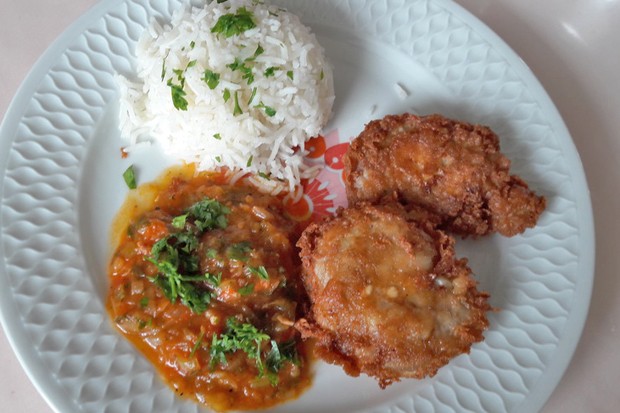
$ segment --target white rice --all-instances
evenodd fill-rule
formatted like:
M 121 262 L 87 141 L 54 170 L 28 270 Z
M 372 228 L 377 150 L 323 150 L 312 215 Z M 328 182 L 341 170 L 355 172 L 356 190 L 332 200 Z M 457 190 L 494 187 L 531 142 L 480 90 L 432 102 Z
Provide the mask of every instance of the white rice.
M 303 164 L 304 142 L 319 133 L 331 114 L 334 98 L 332 70 L 326 61 L 323 50 L 308 27 L 304 26 L 296 16 L 279 8 L 254 1 L 231 0 L 221 3 L 212 1 L 203 8 L 187 8 L 175 12 L 170 23 L 163 26 L 154 20 L 140 38 L 136 48 L 137 80 L 131 81 L 119 75 L 121 136 L 129 142 L 126 150 L 130 152 L 142 143 L 157 141 L 166 153 L 180 160 L 197 163 L 200 170 L 216 169 L 222 166 L 271 177 L 263 180 L 268 191 L 294 190 L 302 178 L 310 178 L 314 171 Z M 257 26 L 229 38 L 211 31 L 221 16 L 236 13 L 242 6 L 251 12 Z M 175 108 L 169 83 L 180 85 L 179 73 L 185 79 L 183 89 L 188 110 Z M 242 71 L 227 67 L 236 60 L 242 61 L 255 78 L 252 82 L 242 78 Z M 212 91 L 203 79 L 206 69 L 220 75 L 219 82 Z M 234 115 L 235 93 L 242 113 Z M 271 76 L 266 75 L 266 69 L 275 68 Z M 224 100 L 226 88 L 230 93 L 230 99 Z M 267 107 L 276 112 L 269 117 Z M 263 52 L 252 58 L 261 47 Z

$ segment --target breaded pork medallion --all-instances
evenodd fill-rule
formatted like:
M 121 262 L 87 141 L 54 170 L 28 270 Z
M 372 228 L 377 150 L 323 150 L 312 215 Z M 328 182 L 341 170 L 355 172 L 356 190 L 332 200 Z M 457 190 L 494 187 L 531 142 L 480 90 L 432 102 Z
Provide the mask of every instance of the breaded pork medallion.
M 454 239 L 426 222 L 414 222 L 398 204 L 374 206 L 362 203 L 354 207 L 339 210 L 337 215 L 319 224 L 311 224 L 304 232 L 299 241 L 303 266 L 303 281 L 312 304 L 307 316 L 296 323 L 303 336 L 317 338 L 317 355 L 329 362 L 342 365 L 347 373 L 354 376 L 364 373 L 377 379 L 382 388 L 404 377 L 420 378 L 433 375 L 453 357 L 470 351 L 471 344 L 483 340 L 483 333 L 488 326 L 486 312 L 490 310 L 486 293 L 478 291 L 466 259 L 455 259 Z

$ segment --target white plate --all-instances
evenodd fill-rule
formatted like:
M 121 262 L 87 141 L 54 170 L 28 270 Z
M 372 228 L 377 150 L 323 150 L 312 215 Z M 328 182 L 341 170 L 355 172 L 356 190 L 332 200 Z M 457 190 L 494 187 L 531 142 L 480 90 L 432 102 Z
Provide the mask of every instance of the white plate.
M 346 377 L 339 368 L 318 364 L 314 386 L 297 401 L 280 407 L 278 411 L 384 412 L 479 411 L 537 412 L 558 382 L 573 353 L 587 313 L 593 277 L 593 231 L 591 207 L 581 164 L 566 128 L 551 101 L 524 63 L 489 29 L 452 2 L 438 0 L 294 1 L 280 1 L 314 29 L 335 69 L 337 100 L 334 117 L 326 130 L 337 130 L 342 140 L 355 136 L 367 121 L 389 113 L 412 111 L 420 113 L 441 112 L 448 116 L 490 125 L 500 135 L 503 150 L 513 161 L 513 169 L 548 199 L 548 207 L 536 228 L 514 238 L 493 237 L 458 243 L 459 253 L 468 256 L 482 287 L 492 293 L 491 303 L 502 310 L 490 315 L 491 325 L 484 342 L 474 346 L 470 355 L 459 356 L 430 380 L 407 380 L 380 391 L 372 379 Z M 201 410 L 195 403 L 178 398 L 160 381 L 150 365 L 112 327 L 104 310 L 109 225 L 126 192 L 120 175 L 129 162 L 139 165 L 141 182 L 153 178 L 169 162 L 153 148 L 122 161 L 116 119 L 114 72 L 131 74 L 133 46 L 150 17 L 167 18 L 184 1 L 119 1 L 100 3 L 66 32 L 42 57 L 14 99 L 0 131 L 1 230 L 0 306 L 3 325 L 17 354 L 39 390 L 57 411 L 130 412 L 188 412 Z M 407 91 L 405 97 L 396 90 L 395 83 Z

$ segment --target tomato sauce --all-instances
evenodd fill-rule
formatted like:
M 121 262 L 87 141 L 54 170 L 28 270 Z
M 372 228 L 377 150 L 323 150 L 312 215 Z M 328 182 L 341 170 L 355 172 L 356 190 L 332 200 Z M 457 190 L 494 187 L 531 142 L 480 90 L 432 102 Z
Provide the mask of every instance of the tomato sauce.
M 281 199 L 260 193 L 254 188 L 240 184 L 231 185 L 222 173 L 209 172 L 197 173 L 191 165 L 170 169 L 155 182 L 143 185 L 131 192 L 116 219 L 112 230 L 116 247 L 109 265 L 108 311 L 117 329 L 151 361 L 164 379 L 178 394 L 190 397 L 218 411 L 265 408 L 298 397 L 311 383 L 309 352 L 293 325 L 305 302 L 305 295 L 299 279 L 299 259 L 294 247 L 300 228 L 284 214 Z

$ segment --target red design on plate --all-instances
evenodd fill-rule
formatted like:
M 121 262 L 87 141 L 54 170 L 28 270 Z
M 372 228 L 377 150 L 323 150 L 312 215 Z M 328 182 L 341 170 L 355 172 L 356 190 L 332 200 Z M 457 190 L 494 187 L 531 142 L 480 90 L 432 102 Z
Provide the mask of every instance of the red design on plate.
M 320 135 L 307 141 L 305 147 L 308 152 L 306 159 L 309 165 L 324 165 L 316 177 L 310 180 L 302 180 L 303 194 L 299 200 L 293 202 L 292 197 L 287 196 L 284 201 L 287 214 L 292 218 L 300 222 L 321 220 L 324 216 L 333 215 L 339 206 L 347 207 L 347 202 L 343 179 L 344 169 L 343 157 L 349 147 L 349 142 L 341 143 L 337 129 L 325 135 Z
M 304 193 L 300 199 L 294 203 L 290 197 L 285 198 L 284 204 L 287 212 L 293 219 L 301 222 L 309 220 L 314 221 L 318 220 L 327 215 L 331 215 L 334 211 L 334 205 L 326 184 L 315 178 L 309 181 L 303 181 L 302 184 L 304 189 Z

